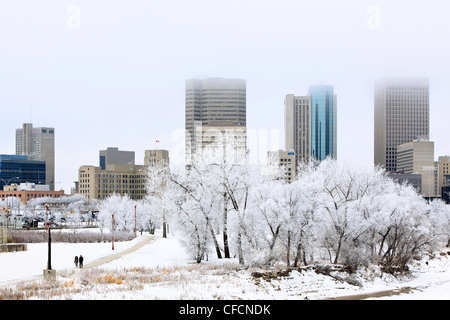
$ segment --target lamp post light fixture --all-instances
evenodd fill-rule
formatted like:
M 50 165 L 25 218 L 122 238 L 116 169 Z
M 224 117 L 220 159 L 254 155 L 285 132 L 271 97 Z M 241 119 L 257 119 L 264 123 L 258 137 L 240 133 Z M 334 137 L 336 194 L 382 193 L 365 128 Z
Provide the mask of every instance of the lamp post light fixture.
M 2 178 L 0 178 L 0 180 L 2 180 L 5 184 L 7 186 L 11 180 L 16 179 L 21 179 L 18 177 L 12 177 L 14 178 L 10 178 L 10 179 L 6 181 Z
M 9 207 L 9 202 L 7 197 L 6 199 L 7 203 L 6 207 L 6 211 L 4 207 L 3 212 L 4 212 L 2 221 L 3 220 L 0 224 L 2 227 L 5 223 L 8 224 L 7 218 L 7 214 L 11 213 L 10 212 Z M 9 185 L 10 180 L 19 179 L 19 177 L 14 177 L 12 178 L 11 178 L 6 181 L 5 179 L 1 178 L 0 179 L 1 180 L 4 182 L 5 186 Z
M 0 180 L 2 180 L 4 182 L 5 186 L 8 186 L 10 181 L 15 179 L 19 179 L 19 177 L 13 177 L 6 181 L 2 178 L 0 178 Z M 8 209 L 9 212 L 9 201 L 7 201 Z
M 49 228 L 48 213 L 48 204 L 45 205 L 46 209 L 46 226 L 47 232 L 49 235 Z

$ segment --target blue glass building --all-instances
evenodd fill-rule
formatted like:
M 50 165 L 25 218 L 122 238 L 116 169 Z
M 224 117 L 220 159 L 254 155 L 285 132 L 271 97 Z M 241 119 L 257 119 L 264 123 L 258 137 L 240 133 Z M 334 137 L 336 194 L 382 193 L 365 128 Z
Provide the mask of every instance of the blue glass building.
M 328 156 L 336 159 L 336 149 L 337 144 L 336 137 L 336 105 L 337 101 L 333 86 L 325 85 L 318 85 L 316 86 L 311 86 L 309 90 L 309 94 L 311 101 L 311 156 L 319 160 L 323 160 Z
M 3 190 L 3 186 L 9 181 L 16 184 L 28 182 L 32 183 L 45 185 L 46 181 L 46 162 L 42 160 L 28 160 L 28 157 L 25 155 L 10 155 L 0 154 L 0 190 Z M 18 179 L 14 178 L 18 177 Z

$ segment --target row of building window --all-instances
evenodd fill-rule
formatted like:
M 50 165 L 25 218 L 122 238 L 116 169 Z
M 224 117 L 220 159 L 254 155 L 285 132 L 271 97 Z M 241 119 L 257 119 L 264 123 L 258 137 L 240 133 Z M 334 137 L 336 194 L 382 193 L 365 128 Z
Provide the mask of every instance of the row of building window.
M 58 198 L 61 196 L 58 194 L 52 194 L 34 193 L 25 193 L 27 198 L 42 198 L 49 197 Z M 1 198 L 13 197 L 17 197 L 22 198 L 22 193 L 17 193 L 19 194 L 1 194 Z

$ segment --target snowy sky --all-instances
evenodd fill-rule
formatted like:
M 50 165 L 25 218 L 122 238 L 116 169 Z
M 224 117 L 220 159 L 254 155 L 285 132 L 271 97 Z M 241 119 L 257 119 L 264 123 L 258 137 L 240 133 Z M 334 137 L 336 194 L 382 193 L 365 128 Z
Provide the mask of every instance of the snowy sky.
M 253 150 L 261 157 L 268 151 L 284 147 L 284 99 L 286 94 L 306 95 L 310 84 L 332 84 L 338 97 L 338 158 L 373 164 L 373 89 L 375 80 L 387 76 L 424 76 L 430 79 L 431 138 L 435 143 L 435 156 L 450 154 L 450 140 L 448 136 L 450 89 L 449 1 L 313 0 L 189 0 L 121 0 L 0 0 L 0 102 L 2 117 L 0 154 L 15 154 L 15 130 L 27 121 L 37 126 L 54 126 L 56 137 L 56 186 L 69 193 L 81 164 L 98 165 L 99 150 L 114 147 L 136 153 L 136 164 L 143 164 L 144 150 L 157 147 L 170 150 L 172 163 L 181 162 L 183 149 L 185 80 L 191 78 L 221 77 L 240 78 L 247 80 L 247 127 L 256 138 Z

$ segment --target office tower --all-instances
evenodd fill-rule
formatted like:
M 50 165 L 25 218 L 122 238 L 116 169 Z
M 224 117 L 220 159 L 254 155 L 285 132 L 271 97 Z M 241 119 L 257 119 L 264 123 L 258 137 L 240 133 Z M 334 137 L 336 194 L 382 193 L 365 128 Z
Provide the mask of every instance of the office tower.
M 99 150 L 99 166 L 105 171 L 106 166 L 110 164 L 128 164 L 135 165 L 135 151 L 120 151 L 115 147 L 109 147 L 105 150 Z
M 40 185 L 46 185 L 46 163 L 42 160 L 29 160 L 27 155 L 8 155 L 2 154 L 0 157 L 0 191 L 6 185 L 30 182 Z
M 332 86 L 324 85 L 319 85 L 317 86 L 312 86 L 309 91 L 309 95 L 311 98 L 311 155 L 318 160 L 323 160 L 329 156 L 336 159 L 337 153 L 337 112 L 336 107 L 337 103 L 337 99 Z
M 309 96 L 295 96 L 292 94 L 287 94 L 285 101 L 285 150 L 294 150 L 296 162 L 308 160 L 311 155 L 311 100 Z
M 285 149 L 288 150 L 294 149 L 296 156 L 296 162 L 308 160 L 312 157 L 318 160 L 323 160 L 327 157 L 337 158 L 337 96 L 335 95 L 333 86 L 325 85 L 318 85 L 316 86 L 311 86 L 307 96 L 295 96 L 292 94 L 286 95 L 285 104 Z
M 375 86 L 374 101 L 374 164 L 382 166 L 389 172 L 395 172 L 397 160 L 397 147 L 401 144 L 407 143 L 417 139 L 429 139 L 429 82 L 427 78 L 385 78 L 376 82 Z
M 155 149 L 151 150 L 145 150 L 144 153 L 144 166 L 148 167 L 149 166 L 155 166 L 160 167 L 169 165 L 169 152 L 168 150 L 158 149 Z
M 435 179 L 435 174 L 436 168 L 434 162 L 434 142 L 422 140 L 416 140 L 402 144 L 398 146 L 397 155 L 396 171 L 408 174 L 422 174 L 422 188 L 421 186 L 422 195 L 426 197 L 433 196 L 436 194 Z
M 192 79 L 186 80 L 185 95 L 185 122 L 186 136 L 185 149 L 187 162 L 191 162 L 191 156 L 196 153 L 197 149 L 202 147 L 200 143 L 202 128 L 210 125 L 215 121 L 232 121 L 234 126 L 246 127 L 246 84 L 245 80 L 237 79 L 210 78 L 208 79 Z M 197 133 L 195 127 L 199 128 Z
M 45 184 L 49 185 L 50 190 L 54 190 L 55 186 L 55 141 L 54 128 L 48 127 L 43 127 L 33 128 L 32 123 L 24 123 L 22 129 L 16 129 L 16 155 L 24 155 L 28 156 L 28 160 L 40 160 L 45 161 L 46 170 Z
M 100 167 L 87 165 L 79 167 L 78 176 L 78 181 L 77 185 L 79 194 L 86 196 L 88 200 L 95 199 L 104 199 L 114 194 L 127 195 L 134 200 L 142 200 L 146 192 L 145 187 L 146 176 L 145 171 L 145 167 L 142 165 L 126 164 L 107 164 L 104 169 Z

